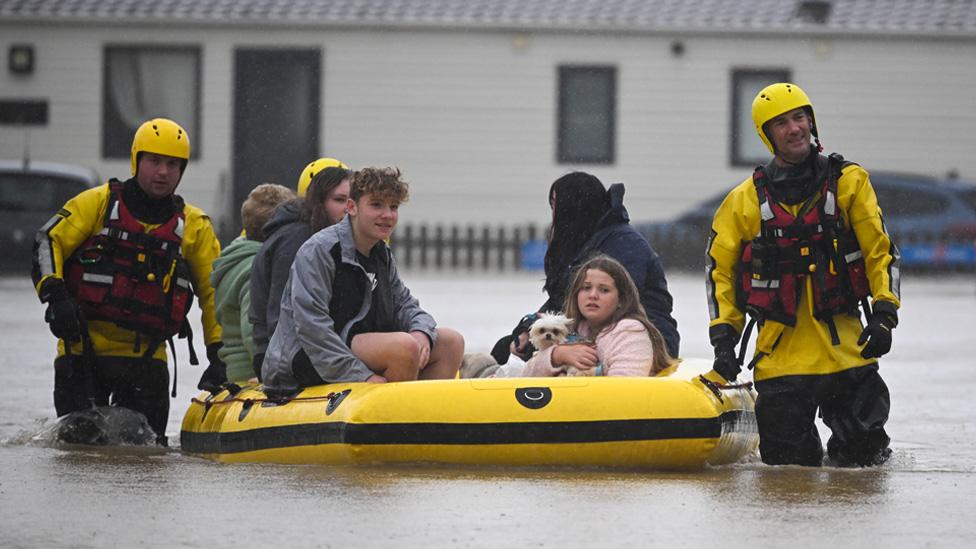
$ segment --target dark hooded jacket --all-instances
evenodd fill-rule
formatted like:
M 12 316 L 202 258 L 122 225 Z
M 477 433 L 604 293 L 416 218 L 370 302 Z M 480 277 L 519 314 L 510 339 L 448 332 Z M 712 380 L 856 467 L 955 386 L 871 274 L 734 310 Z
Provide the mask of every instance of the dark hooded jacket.
M 301 220 L 302 200 L 298 199 L 286 203 L 277 208 L 273 217 L 264 226 L 265 241 L 254 258 L 250 278 L 250 305 L 248 316 L 251 323 L 256 355 L 264 355 L 278 321 L 281 298 L 288 278 L 291 265 L 299 248 L 313 234 L 309 222 Z
M 620 262 L 628 271 L 640 293 L 640 300 L 650 320 L 661 333 L 672 357 L 678 357 L 680 340 L 676 322 L 672 315 L 673 299 L 669 292 L 661 260 L 645 238 L 629 224 L 629 215 L 623 204 L 624 184 L 616 183 L 609 187 L 610 208 L 597 224 L 596 230 L 574 258 L 567 269 L 562 270 L 558 281 L 549 292 L 549 298 L 538 311 L 561 311 L 571 283 L 571 278 L 576 269 L 589 258 L 599 254 L 605 254 Z

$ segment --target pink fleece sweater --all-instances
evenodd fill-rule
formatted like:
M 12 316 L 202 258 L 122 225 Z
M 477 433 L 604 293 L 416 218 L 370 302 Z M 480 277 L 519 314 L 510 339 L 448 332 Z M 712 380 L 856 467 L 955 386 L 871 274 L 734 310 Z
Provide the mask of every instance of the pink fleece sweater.
M 603 376 L 649 376 L 652 364 L 653 347 L 646 329 L 640 322 L 632 319 L 623 319 L 611 330 L 605 330 L 597 335 L 595 341 L 597 354 L 603 366 Z M 539 352 L 528 361 L 522 375 L 524 377 L 552 377 L 564 373 L 563 367 L 554 367 L 552 363 L 552 354 L 554 346 Z M 590 337 L 585 325 L 581 325 L 579 331 L 582 338 Z

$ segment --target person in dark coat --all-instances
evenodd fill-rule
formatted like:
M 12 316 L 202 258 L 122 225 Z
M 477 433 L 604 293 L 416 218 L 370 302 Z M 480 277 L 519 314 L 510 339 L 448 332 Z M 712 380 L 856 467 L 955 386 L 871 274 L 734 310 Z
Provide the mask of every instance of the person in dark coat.
M 537 311 L 562 311 L 569 284 L 576 269 L 589 258 L 598 254 L 608 255 L 624 265 L 638 288 L 641 302 L 648 317 L 663 336 L 670 356 L 678 357 L 680 340 L 676 322 L 672 315 L 673 299 L 668 288 L 661 260 L 646 239 L 629 224 L 629 216 L 623 204 L 624 188 L 622 183 L 613 184 L 607 190 L 596 176 L 583 172 L 573 172 L 559 178 L 552 184 L 548 195 L 553 219 L 548 236 L 549 243 L 545 259 L 546 280 L 543 288 L 549 298 Z M 526 334 L 534 315 L 527 315 L 512 333 L 497 342 L 491 354 L 499 364 L 507 363 L 509 352 L 526 360 L 531 354 Z
M 342 167 L 328 167 L 315 174 L 308 186 L 305 197 L 281 205 L 276 211 L 274 217 L 262 228 L 266 239 L 253 261 L 250 282 L 251 301 L 248 316 L 252 326 L 252 335 L 255 345 L 255 354 L 252 365 L 256 376 L 260 377 L 261 367 L 267 347 L 278 321 L 280 302 L 292 263 L 299 248 L 314 234 L 324 228 L 338 223 L 343 217 L 349 193 L 351 171 Z

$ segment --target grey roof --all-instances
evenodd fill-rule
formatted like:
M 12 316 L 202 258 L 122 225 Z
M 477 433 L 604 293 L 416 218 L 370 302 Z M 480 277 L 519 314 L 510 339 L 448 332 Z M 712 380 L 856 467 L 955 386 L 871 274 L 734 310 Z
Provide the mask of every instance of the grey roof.
M 332 26 L 470 28 L 529 30 L 542 29 L 735 32 L 783 32 L 957 35 L 976 36 L 976 0 L 0 0 L 0 20 L 56 20 L 78 23 L 91 22 L 174 21 L 207 25 L 243 24 L 327 27 Z M 830 9 L 823 22 L 815 22 L 817 10 L 826 7 Z

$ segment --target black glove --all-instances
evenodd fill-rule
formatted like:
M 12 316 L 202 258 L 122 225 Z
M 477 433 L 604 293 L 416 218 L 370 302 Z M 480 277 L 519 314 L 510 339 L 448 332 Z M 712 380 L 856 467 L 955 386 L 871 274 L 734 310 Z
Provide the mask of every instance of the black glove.
M 50 279 L 43 285 L 40 297 L 42 302 L 46 302 L 48 306 L 45 315 L 45 320 L 49 325 L 50 331 L 55 337 L 69 341 L 76 341 L 81 339 L 81 313 L 69 295 L 63 281 L 59 279 Z
M 892 330 L 897 324 L 897 316 L 888 312 L 877 310 L 881 307 L 876 307 L 875 312 L 861 333 L 857 343 L 864 346 L 860 353 L 863 358 L 875 358 L 880 357 L 890 351 L 892 343 Z
M 539 317 L 539 313 L 531 313 L 522 317 L 522 318 L 513 330 L 512 335 L 513 341 L 518 347 L 521 335 L 530 331 L 531 327 Z M 526 342 L 524 347 L 519 352 L 522 354 L 515 354 L 523 360 L 528 360 L 537 350 L 531 342 Z
M 209 364 L 198 382 L 197 389 L 204 390 L 214 393 L 220 390 L 221 385 L 227 382 L 226 369 L 226 364 L 218 357 L 218 351 L 223 345 L 221 341 L 207 345 L 207 355 Z
M 714 349 L 714 355 L 713 370 L 723 377 L 728 382 L 733 382 L 741 371 L 741 366 L 736 355 L 735 348 L 738 337 L 734 329 L 727 325 L 716 325 L 710 329 L 710 339 Z
M 497 341 L 490 353 L 494 360 L 499 364 L 505 364 L 508 362 L 510 355 L 510 346 L 512 342 L 512 338 L 511 335 L 506 335 Z
M 264 353 L 256 353 L 252 359 L 252 369 L 254 373 L 256 378 L 261 382 L 262 378 L 261 372 L 264 358 Z
M 741 370 L 741 366 L 736 355 L 734 345 L 724 346 L 714 347 L 714 356 L 713 369 L 728 382 L 734 382 Z
M 538 313 L 531 313 L 522 317 L 510 335 L 501 338 L 495 345 L 490 353 L 498 364 L 506 364 L 509 358 L 511 343 L 515 342 L 517 346 L 521 334 L 528 333 L 532 325 L 539 317 Z M 527 360 L 536 350 L 534 346 L 528 341 L 525 347 L 518 356 L 523 360 Z

